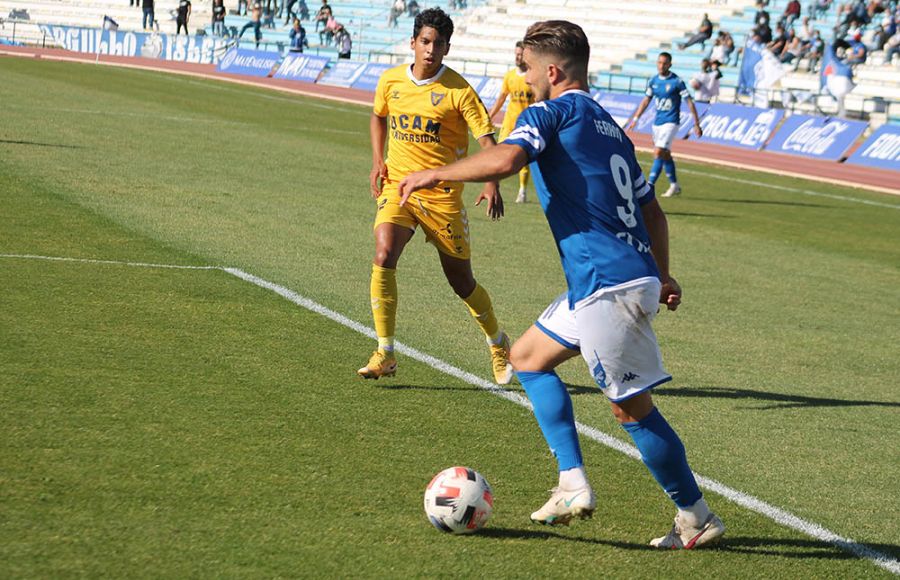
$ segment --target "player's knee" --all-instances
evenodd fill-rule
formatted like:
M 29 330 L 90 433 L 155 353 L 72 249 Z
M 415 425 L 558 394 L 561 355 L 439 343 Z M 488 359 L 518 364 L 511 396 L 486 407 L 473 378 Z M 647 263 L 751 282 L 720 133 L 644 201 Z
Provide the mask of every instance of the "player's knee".
M 510 353 L 510 363 L 516 371 L 533 372 L 543 370 L 536 367 L 533 355 L 533 349 L 524 342 L 518 341 L 513 344 Z

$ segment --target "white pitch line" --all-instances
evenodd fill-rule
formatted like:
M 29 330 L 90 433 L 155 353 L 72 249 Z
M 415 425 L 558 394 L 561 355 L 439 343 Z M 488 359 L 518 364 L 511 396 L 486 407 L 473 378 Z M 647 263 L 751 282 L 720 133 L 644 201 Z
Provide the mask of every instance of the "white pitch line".
M 28 259 L 54 261 L 74 262 L 98 264 L 120 265 L 136 267 L 158 268 L 169 269 L 204 270 L 222 270 L 222 267 L 214 266 L 198 266 L 182 265 L 162 264 L 138 262 L 124 261 L 81 258 L 59 257 L 24 254 L 5 254 L 0 254 L 0 258 L 21 259 Z
M 900 561 L 851 539 L 839 535 L 815 523 L 801 518 L 752 496 L 729 487 L 715 480 L 695 473 L 698 484 L 705 489 L 722 496 L 749 510 L 760 514 L 783 526 L 790 528 L 868 560 L 893 574 L 900 575 Z M 285 287 L 248 273 L 240 269 L 216 266 L 190 266 L 107 260 L 71 258 L 15 254 L 0 254 L 0 258 L 32 259 L 159 268 L 202 270 L 221 270 L 240 279 L 273 292 L 295 304 L 340 324 L 372 339 L 376 338 L 374 330 L 293 291 Z M 506 390 L 484 379 L 421 351 L 398 342 L 394 347 L 402 354 L 426 364 L 439 371 L 480 388 L 530 410 L 534 410 L 527 398 L 517 393 Z M 577 430 L 582 435 L 640 461 L 640 453 L 634 446 L 617 439 L 591 426 L 576 421 Z
M 822 197 L 844 201 L 859 203 L 898 210 L 900 210 L 900 204 L 893 204 L 874 201 L 839 195 L 826 193 L 757 181 L 733 177 L 700 171 L 685 169 L 678 169 L 679 172 L 698 175 L 705 177 L 773 189 L 798 193 L 811 196 Z
M 703 488 L 718 494 L 747 509 L 765 516 L 779 524 L 852 553 L 857 556 L 872 561 L 875 565 L 900 576 L 900 561 L 869 547 L 837 534 L 819 525 L 801 518 L 752 496 L 729 487 L 713 479 L 695 474 L 698 484 Z M 377 339 L 374 330 L 297 293 L 285 287 L 258 277 L 236 268 L 222 268 L 225 272 L 265 289 L 269 290 L 300 306 L 354 330 L 372 339 Z M 395 343 L 395 347 L 401 354 L 426 364 L 444 373 L 481 388 L 530 410 L 534 409 L 530 402 L 520 394 L 506 390 L 484 379 L 425 353 L 401 343 Z M 632 445 L 619 440 L 591 426 L 576 421 L 577 431 L 587 437 L 637 460 L 641 459 L 639 451 Z

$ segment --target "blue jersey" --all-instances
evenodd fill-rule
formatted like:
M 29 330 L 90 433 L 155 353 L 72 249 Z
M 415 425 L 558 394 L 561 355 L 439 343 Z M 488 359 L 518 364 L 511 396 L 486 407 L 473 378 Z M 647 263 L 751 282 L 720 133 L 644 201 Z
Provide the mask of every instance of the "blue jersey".
M 676 75 L 670 72 L 668 76 L 664 78 L 657 74 L 649 80 L 645 94 L 648 97 L 652 97 L 656 108 L 656 117 L 653 125 L 660 125 L 670 123 L 680 124 L 680 112 L 682 99 L 690 99 L 690 95 L 684 82 Z
M 559 252 L 567 282 L 570 307 L 602 288 L 614 286 L 640 278 L 659 276 L 640 208 L 654 199 L 653 189 L 645 180 L 635 156 L 633 145 L 609 114 L 584 91 L 571 90 L 552 100 L 535 103 L 520 114 L 515 129 L 503 143 L 520 146 L 528 155 L 537 192 Z

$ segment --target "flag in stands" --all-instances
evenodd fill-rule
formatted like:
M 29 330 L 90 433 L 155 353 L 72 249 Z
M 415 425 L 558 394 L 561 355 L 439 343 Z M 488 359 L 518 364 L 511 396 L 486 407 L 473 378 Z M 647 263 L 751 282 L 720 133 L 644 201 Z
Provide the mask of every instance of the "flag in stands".
M 743 58 L 740 70 L 738 84 L 738 94 L 754 95 L 754 106 L 767 106 L 767 103 L 757 103 L 756 99 L 758 90 L 771 88 L 785 74 L 779 61 L 765 45 L 748 39 L 743 52 Z M 763 90 L 762 100 L 767 101 Z
M 836 98 L 840 99 L 848 93 L 854 88 L 852 68 L 836 55 L 833 44 L 828 44 L 825 49 L 823 56 L 820 79 L 820 88 L 827 87 L 827 91 Z

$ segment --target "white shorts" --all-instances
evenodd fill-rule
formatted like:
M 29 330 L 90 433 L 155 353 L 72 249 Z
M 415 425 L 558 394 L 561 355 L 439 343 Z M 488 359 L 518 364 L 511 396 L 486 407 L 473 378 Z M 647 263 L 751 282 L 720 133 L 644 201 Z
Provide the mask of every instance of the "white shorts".
M 671 376 L 665 371 L 657 341 L 651 324 L 658 311 L 661 285 L 657 278 L 650 277 L 634 280 L 618 286 L 602 289 L 577 303 L 574 310 L 570 310 L 567 295 L 563 294 L 547 307 L 534 325 L 566 348 L 580 351 L 595 381 L 610 401 L 619 402 L 670 380 Z
M 667 123 L 660 125 L 653 125 L 652 128 L 653 143 L 655 147 L 670 150 L 671 146 L 679 127 L 678 123 Z

